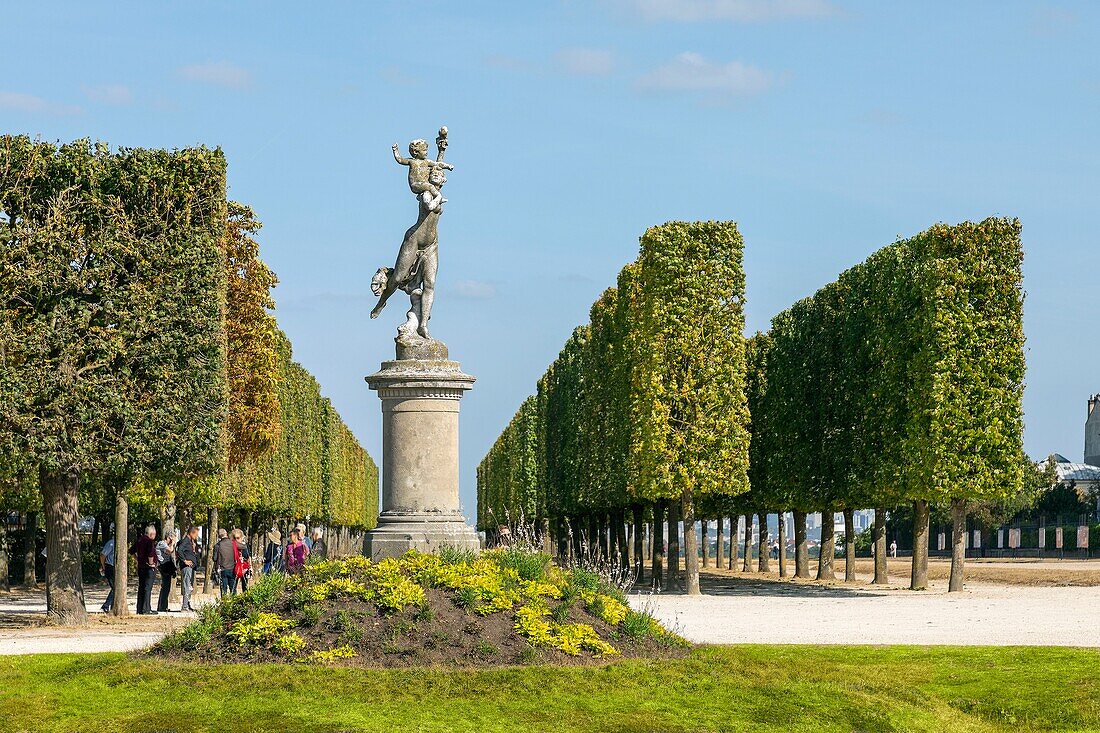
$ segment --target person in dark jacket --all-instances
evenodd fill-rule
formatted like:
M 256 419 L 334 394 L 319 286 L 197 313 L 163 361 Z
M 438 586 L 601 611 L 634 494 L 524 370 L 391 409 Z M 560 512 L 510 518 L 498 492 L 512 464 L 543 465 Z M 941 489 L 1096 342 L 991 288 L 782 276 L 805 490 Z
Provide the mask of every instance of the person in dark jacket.
M 199 546 L 198 542 L 199 528 L 192 525 L 177 547 L 177 556 L 181 574 L 182 600 L 181 611 L 194 611 L 190 604 L 190 600 L 194 585 L 195 572 L 201 563 Z
M 151 525 L 145 529 L 145 534 L 137 539 L 131 549 L 131 554 L 135 556 L 138 574 L 138 586 L 137 613 L 143 615 L 156 615 L 157 612 L 151 609 L 151 595 L 154 578 L 157 572 L 156 539 L 156 528 Z
M 282 565 L 283 549 L 281 542 L 281 533 L 278 529 L 274 527 L 266 533 L 267 544 L 265 546 L 263 560 L 263 573 L 279 572 L 283 569 Z
M 234 549 L 234 544 L 225 529 L 218 529 L 218 541 L 213 549 L 215 570 L 219 581 L 220 595 L 223 597 L 230 593 L 236 594 L 237 579 L 234 573 L 235 564 Z

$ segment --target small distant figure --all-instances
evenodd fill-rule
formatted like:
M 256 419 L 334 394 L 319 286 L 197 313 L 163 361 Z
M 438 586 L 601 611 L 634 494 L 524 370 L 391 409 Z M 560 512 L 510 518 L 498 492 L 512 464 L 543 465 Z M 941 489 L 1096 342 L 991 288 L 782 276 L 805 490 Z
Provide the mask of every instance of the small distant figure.
M 248 582 L 252 575 L 251 564 L 251 552 L 246 541 L 243 530 L 235 528 L 232 534 L 234 546 L 234 575 L 240 585 L 242 593 L 248 591 Z
M 447 127 L 441 127 L 436 145 L 441 143 L 439 159 L 433 160 L 428 158 L 429 145 L 425 139 L 414 140 L 409 145 L 410 158 L 404 158 L 399 153 L 399 147 L 396 143 L 391 147 L 396 163 L 410 167 L 408 180 L 411 191 L 422 201 L 429 211 L 434 211 L 448 200 L 442 197 L 440 186 L 433 180 L 431 175 L 436 169 L 453 170 L 453 165 L 442 161 L 442 152 L 446 149 Z
M 146 529 L 144 534 L 136 540 L 129 553 L 135 556 L 138 575 L 138 585 L 137 614 L 142 615 L 154 615 L 158 613 L 151 609 L 151 596 L 154 577 L 157 571 L 156 534 L 156 526 L 150 525 Z
M 315 527 L 312 532 L 312 541 L 310 545 L 310 555 L 315 557 L 319 560 L 323 560 L 327 559 L 327 546 L 323 538 L 323 530 L 319 527 Z
M 182 598 L 181 611 L 193 611 L 190 601 L 193 590 L 195 572 L 200 563 L 199 530 L 198 526 L 193 526 L 188 529 L 186 534 L 177 547 L 177 559 L 181 575 L 181 584 Z
M 892 540 L 889 547 L 889 553 L 890 557 L 895 558 L 897 557 L 897 545 L 896 540 Z
M 263 559 L 264 561 L 262 573 L 266 574 L 282 570 L 282 562 L 283 552 L 281 532 L 277 528 L 273 527 L 266 533 L 266 538 L 267 542 L 265 546 Z
M 302 535 L 302 531 L 296 527 L 290 534 L 290 539 L 286 547 L 285 556 L 285 567 L 287 574 L 292 575 L 300 574 L 303 570 L 310 551 L 308 547 L 303 540 Z
M 177 573 L 176 556 L 176 536 L 175 531 L 169 531 L 155 546 L 157 565 L 161 580 L 161 586 L 158 599 L 157 612 L 169 612 L 168 606 L 169 596 Z
M 237 579 L 234 573 L 235 567 L 235 546 L 226 529 L 222 528 L 218 530 L 218 541 L 212 550 L 215 560 L 215 571 L 218 575 L 220 596 L 223 597 L 230 593 L 235 594 L 237 586 Z
M 108 595 L 101 608 L 104 613 L 110 612 L 113 604 L 115 592 L 114 582 L 115 562 L 115 539 L 113 535 L 103 545 L 99 555 L 100 572 L 107 582 L 110 589 Z

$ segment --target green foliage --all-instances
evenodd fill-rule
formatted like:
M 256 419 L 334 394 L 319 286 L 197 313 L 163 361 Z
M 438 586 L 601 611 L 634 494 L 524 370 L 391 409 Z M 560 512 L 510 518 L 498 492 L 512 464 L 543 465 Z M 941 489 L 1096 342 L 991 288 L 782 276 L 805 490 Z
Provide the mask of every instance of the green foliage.
M 284 632 L 295 626 L 295 621 L 280 618 L 277 614 L 264 611 L 258 611 L 250 614 L 246 619 L 236 622 L 227 633 L 228 637 L 235 640 L 240 646 L 254 645 L 272 642 Z
M 749 436 L 744 374 L 742 241 L 734 223 L 672 223 L 649 229 L 642 238 L 639 259 L 623 268 L 615 288 L 607 289 L 592 306 L 589 325 L 576 328 L 559 355 L 538 382 L 536 394 L 526 400 L 478 467 L 478 524 L 489 531 L 525 520 L 541 528 L 543 520 L 622 509 L 636 502 L 693 494 L 730 496 L 746 492 Z
M 219 504 L 244 508 L 276 515 L 321 517 L 330 524 L 366 528 L 374 527 L 378 512 L 378 473 L 376 465 L 355 439 L 327 398 L 322 397 L 316 379 L 292 359 L 291 345 L 284 334 L 277 332 L 277 351 L 279 372 L 278 389 L 282 430 L 275 450 L 268 455 L 236 465 L 224 477 Z
M 1023 350 L 1020 225 L 1016 220 L 988 219 L 977 224 L 937 225 L 916 237 L 888 246 L 773 319 L 763 395 L 753 418 L 764 420 L 769 435 L 763 461 L 765 474 L 779 476 L 798 493 L 788 496 L 765 491 L 770 507 L 811 509 L 829 506 L 888 506 L 916 498 L 942 504 L 953 497 L 985 502 L 1017 495 L 1023 476 L 1022 429 Z
M 278 638 L 272 646 L 272 650 L 290 657 L 298 656 L 305 648 L 307 644 L 304 638 L 295 632 L 291 632 Z
M 111 476 L 151 475 L 176 476 L 218 471 L 224 459 L 226 416 L 225 274 L 220 245 L 226 220 L 225 161 L 221 152 L 200 148 L 172 151 L 110 148 L 84 140 L 58 147 L 17 135 L 0 137 L 0 344 L 6 367 L 0 376 L 0 455 L 17 455 L 29 466 Z

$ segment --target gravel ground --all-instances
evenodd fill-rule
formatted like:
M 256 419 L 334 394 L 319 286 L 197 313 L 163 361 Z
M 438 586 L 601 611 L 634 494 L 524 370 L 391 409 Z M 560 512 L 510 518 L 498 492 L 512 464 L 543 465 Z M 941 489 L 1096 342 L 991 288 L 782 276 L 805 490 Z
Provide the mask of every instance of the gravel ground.
M 195 617 L 194 613 L 162 613 L 155 616 L 131 616 L 121 619 L 101 613 L 100 608 L 107 595 L 105 584 L 94 584 L 85 588 L 85 599 L 90 621 L 87 625 L 78 627 L 53 627 L 45 625 L 46 602 L 44 590 L 17 590 L 7 594 L 0 593 L 0 655 L 48 653 L 84 653 L 114 651 L 132 651 L 150 646 L 172 630 L 186 624 Z M 136 584 L 129 592 L 131 614 L 136 610 Z M 210 600 L 197 595 L 192 602 L 196 607 Z M 176 601 L 169 607 L 178 608 L 180 602 Z M 157 600 L 155 586 L 153 602 Z
M 634 594 L 630 600 L 636 608 L 648 608 L 661 621 L 693 642 L 721 644 L 754 643 L 824 644 L 1015 645 L 1100 647 L 1100 587 L 1037 587 L 971 583 L 964 592 L 947 594 L 946 584 L 934 583 L 929 591 L 911 593 L 899 583 L 885 588 L 860 585 L 824 585 L 712 575 L 704 578 L 702 596 Z
M 711 570 L 703 576 L 703 595 L 698 597 L 636 593 L 630 598 L 634 607 L 650 609 L 658 619 L 691 640 L 700 643 L 913 644 L 1031 645 L 1100 647 L 1100 587 L 1042 586 L 973 582 L 961 593 L 947 594 L 945 582 L 934 580 L 929 592 L 906 591 L 904 578 L 892 578 L 890 587 L 794 582 Z M 116 619 L 98 612 L 107 588 L 94 585 L 86 591 L 90 622 L 85 627 L 61 628 L 44 626 L 45 594 L 41 590 L 0 595 L 0 655 L 16 654 L 127 651 L 148 647 L 171 630 L 187 623 L 194 615 L 176 613 Z M 1097 568 L 1081 563 L 1074 572 L 1097 572 Z

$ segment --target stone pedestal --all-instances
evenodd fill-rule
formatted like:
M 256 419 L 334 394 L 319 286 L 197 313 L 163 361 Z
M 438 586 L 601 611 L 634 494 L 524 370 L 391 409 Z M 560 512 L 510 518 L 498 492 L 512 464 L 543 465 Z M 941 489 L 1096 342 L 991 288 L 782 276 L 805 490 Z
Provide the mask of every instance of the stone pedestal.
M 376 528 L 367 533 L 365 549 L 367 555 L 375 559 L 399 556 L 409 549 L 431 552 L 443 546 L 474 550 L 481 548 L 479 538 L 473 528 L 467 525 L 459 505 L 459 402 L 464 392 L 472 387 L 475 378 L 460 371 L 459 363 L 448 360 L 446 346 L 431 340 L 413 348 L 398 342 L 398 360 L 384 362 L 380 371 L 365 378 L 369 387 L 377 391 L 383 405 L 382 509 Z

